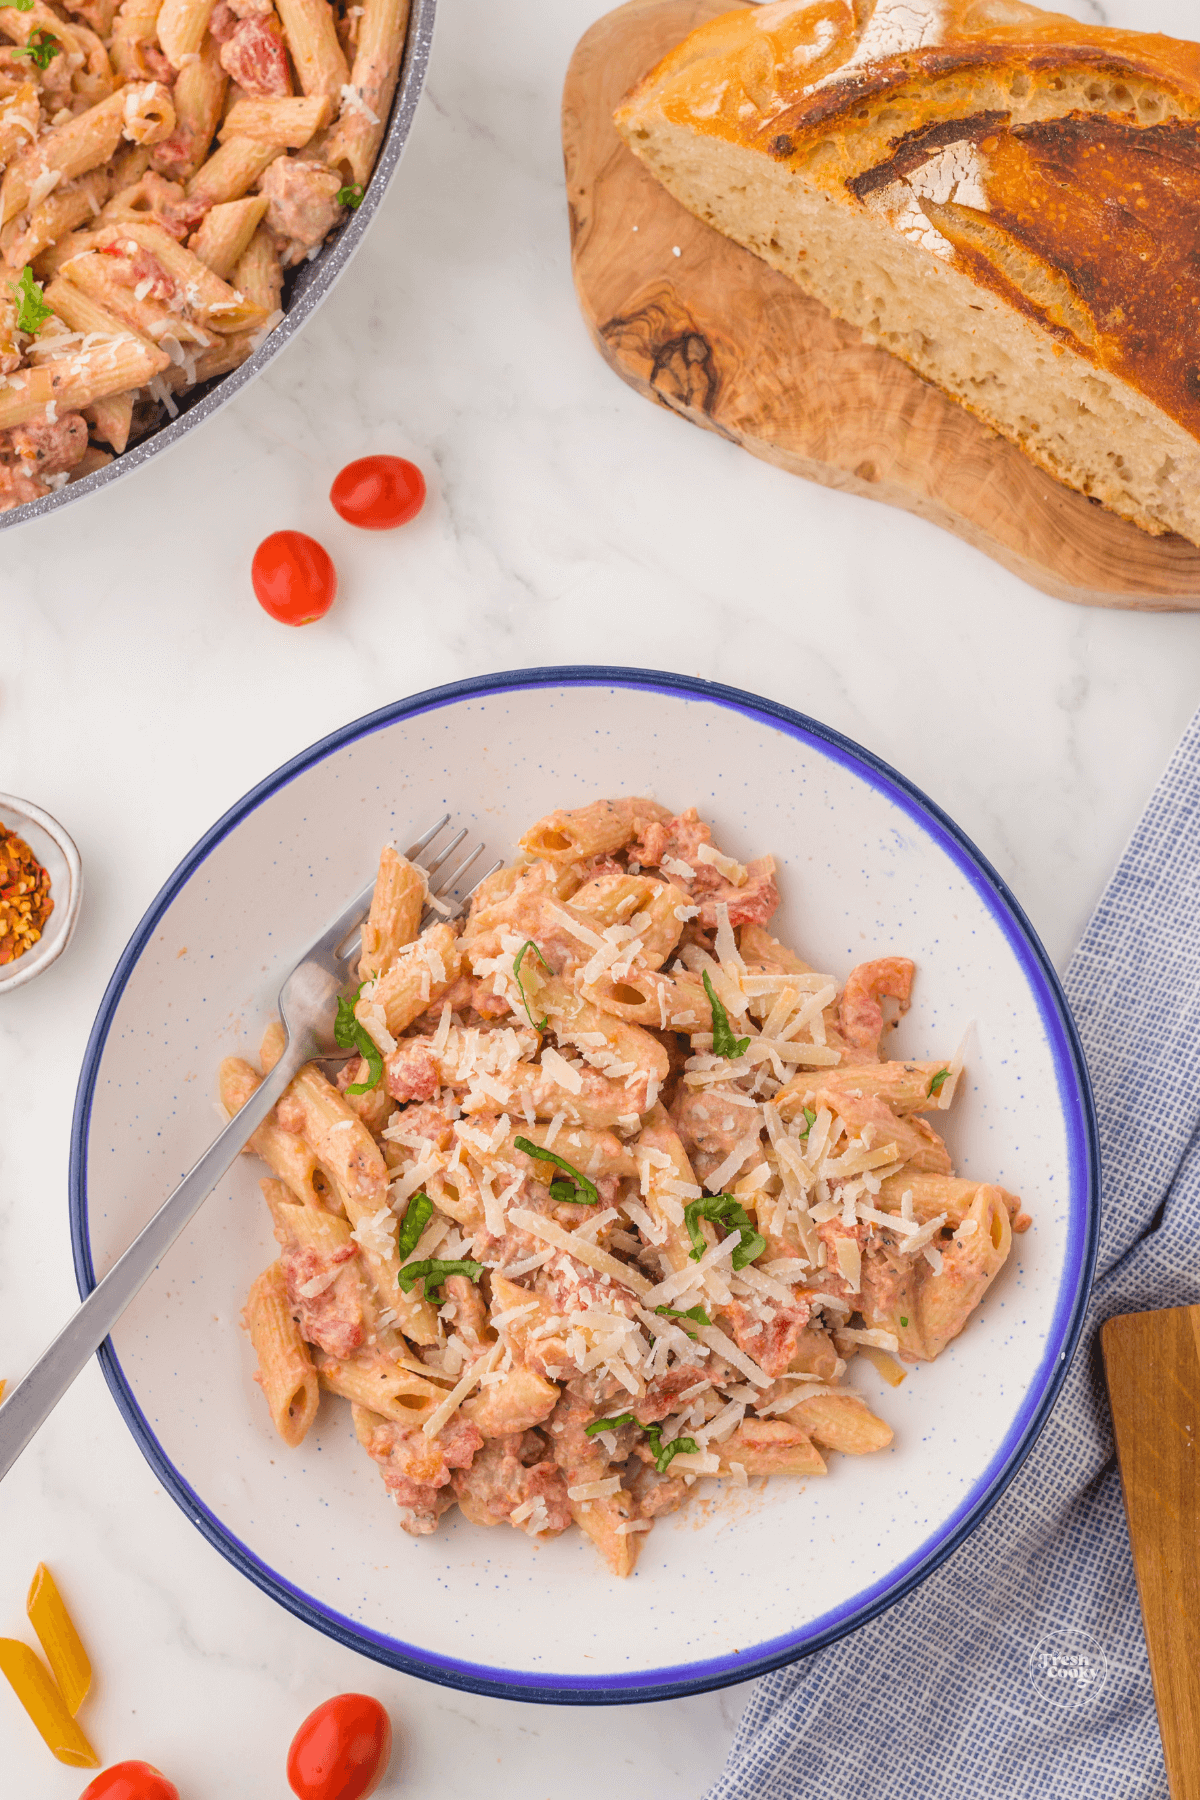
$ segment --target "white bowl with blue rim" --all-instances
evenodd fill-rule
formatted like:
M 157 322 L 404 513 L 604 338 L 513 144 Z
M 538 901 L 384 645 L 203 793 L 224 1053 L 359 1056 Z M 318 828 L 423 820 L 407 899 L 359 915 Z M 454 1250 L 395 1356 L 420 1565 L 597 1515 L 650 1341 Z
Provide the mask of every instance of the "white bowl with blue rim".
M 860 1459 L 832 1456 L 825 1480 L 779 1478 L 738 1491 L 714 1484 L 648 1535 L 634 1576 L 617 1582 L 578 1531 L 540 1546 L 505 1525 L 486 1531 L 451 1511 L 433 1538 L 406 1537 L 376 1470 L 354 1439 L 348 1406 L 328 1396 L 304 1444 L 286 1451 L 273 1433 L 239 1317 L 250 1280 L 277 1254 L 252 1159 L 242 1158 L 144 1288 L 100 1354 L 121 1413 L 162 1483 L 220 1553 L 298 1617 L 380 1662 L 448 1684 L 512 1698 L 581 1703 L 660 1698 L 745 1680 L 842 1636 L 911 1589 L 961 1543 L 1009 1482 L 1048 1416 L 1078 1334 L 1095 1252 L 1098 1172 L 1095 1126 L 1082 1054 L 1057 978 L 1029 923 L 997 874 L 937 807 L 867 751 L 786 707 L 687 677 L 625 669 L 567 668 L 500 674 L 418 694 L 344 727 L 270 776 L 218 821 L 170 877 L 133 936 L 107 991 L 87 1050 L 74 1117 L 71 1201 L 80 1292 L 109 1267 L 212 1136 L 217 1119 L 201 1079 L 227 1053 L 254 1055 L 282 978 L 297 954 L 372 872 L 382 841 L 406 842 L 445 811 L 486 842 L 488 858 L 512 856 L 520 833 L 544 812 L 604 795 L 649 793 L 677 810 L 694 803 L 733 856 L 775 855 L 783 903 L 771 928 L 815 965 L 840 977 L 866 957 L 905 953 L 918 964 L 913 1003 L 895 1038 L 894 1054 L 946 1057 L 971 1030 L 969 1063 L 946 1128 L 958 1171 L 1017 1191 L 1035 1220 L 959 1340 L 893 1390 L 860 1358 L 849 1377 L 896 1433 L 890 1450 Z

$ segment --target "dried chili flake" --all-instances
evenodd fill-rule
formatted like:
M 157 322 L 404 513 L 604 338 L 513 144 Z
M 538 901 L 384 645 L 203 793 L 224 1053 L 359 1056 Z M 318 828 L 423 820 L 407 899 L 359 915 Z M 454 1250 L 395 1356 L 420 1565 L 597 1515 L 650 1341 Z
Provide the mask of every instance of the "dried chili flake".
M 0 824 L 0 966 L 13 962 L 39 941 L 54 906 L 48 873 L 38 862 L 29 846 L 23 839 Z

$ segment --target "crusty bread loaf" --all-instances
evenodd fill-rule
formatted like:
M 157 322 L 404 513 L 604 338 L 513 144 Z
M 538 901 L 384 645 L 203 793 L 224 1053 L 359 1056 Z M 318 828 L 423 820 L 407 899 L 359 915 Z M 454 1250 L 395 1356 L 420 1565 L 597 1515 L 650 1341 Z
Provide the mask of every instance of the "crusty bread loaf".
M 1010 0 L 779 0 L 725 14 L 694 32 L 630 94 L 615 116 L 624 141 L 690 211 L 759 255 L 1018 445 L 1048 472 L 1154 534 L 1173 530 L 1200 545 L 1200 47 L 1171 39 L 1090 26 Z

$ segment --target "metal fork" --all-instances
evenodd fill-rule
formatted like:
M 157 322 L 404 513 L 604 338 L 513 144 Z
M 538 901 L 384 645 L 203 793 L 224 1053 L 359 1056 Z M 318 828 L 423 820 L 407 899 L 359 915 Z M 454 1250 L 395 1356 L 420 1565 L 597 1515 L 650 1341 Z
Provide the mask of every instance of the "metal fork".
M 338 1049 L 334 1036 L 337 998 L 346 990 L 375 885 L 373 879 L 336 917 L 302 957 L 281 987 L 277 1008 L 286 1033 L 286 1045 L 276 1065 L 105 1276 L 0 1407 L 0 1480 L 15 1462 L 171 1246 L 304 1065 L 315 1058 L 344 1061 L 358 1052 Z M 442 904 L 428 907 L 421 922 L 458 917 L 481 882 L 503 864 L 495 862 L 457 902 L 450 897 L 484 850 L 481 843 L 434 887 L 433 883 L 468 834 L 462 828 L 426 868 L 431 899 Z M 448 813 L 409 847 L 405 856 L 413 861 L 451 822 Z

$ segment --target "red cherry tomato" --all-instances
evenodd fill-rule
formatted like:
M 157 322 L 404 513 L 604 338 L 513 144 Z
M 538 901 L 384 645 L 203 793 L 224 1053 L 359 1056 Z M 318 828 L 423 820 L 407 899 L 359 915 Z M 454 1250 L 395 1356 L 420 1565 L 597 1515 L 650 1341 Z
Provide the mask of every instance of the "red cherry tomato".
M 308 1716 L 294 1736 L 288 1755 L 287 1774 L 292 1791 L 303 1800 L 363 1800 L 374 1792 L 387 1769 L 392 1749 L 391 1721 L 384 1707 L 372 1697 L 360 1694 L 344 1694 L 328 1700 Z
M 400 526 L 415 517 L 426 499 L 426 484 L 420 469 L 411 461 L 388 455 L 376 455 L 357 460 L 345 466 L 335 479 L 330 491 L 330 500 L 337 513 L 348 522 L 363 529 L 386 530 Z
M 255 552 L 252 565 L 252 584 L 260 604 L 277 621 L 291 625 L 303 625 L 322 617 L 332 605 L 337 592 L 337 573 L 329 553 L 316 540 L 298 531 L 286 530 L 273 533 L 262 541 Z
M 127 1761 L 111 1767 L 92 1781 L 81 1796 L 79 1800 L 181 1800 L 176 1786 L 150 1765 L 140 1761 Z

